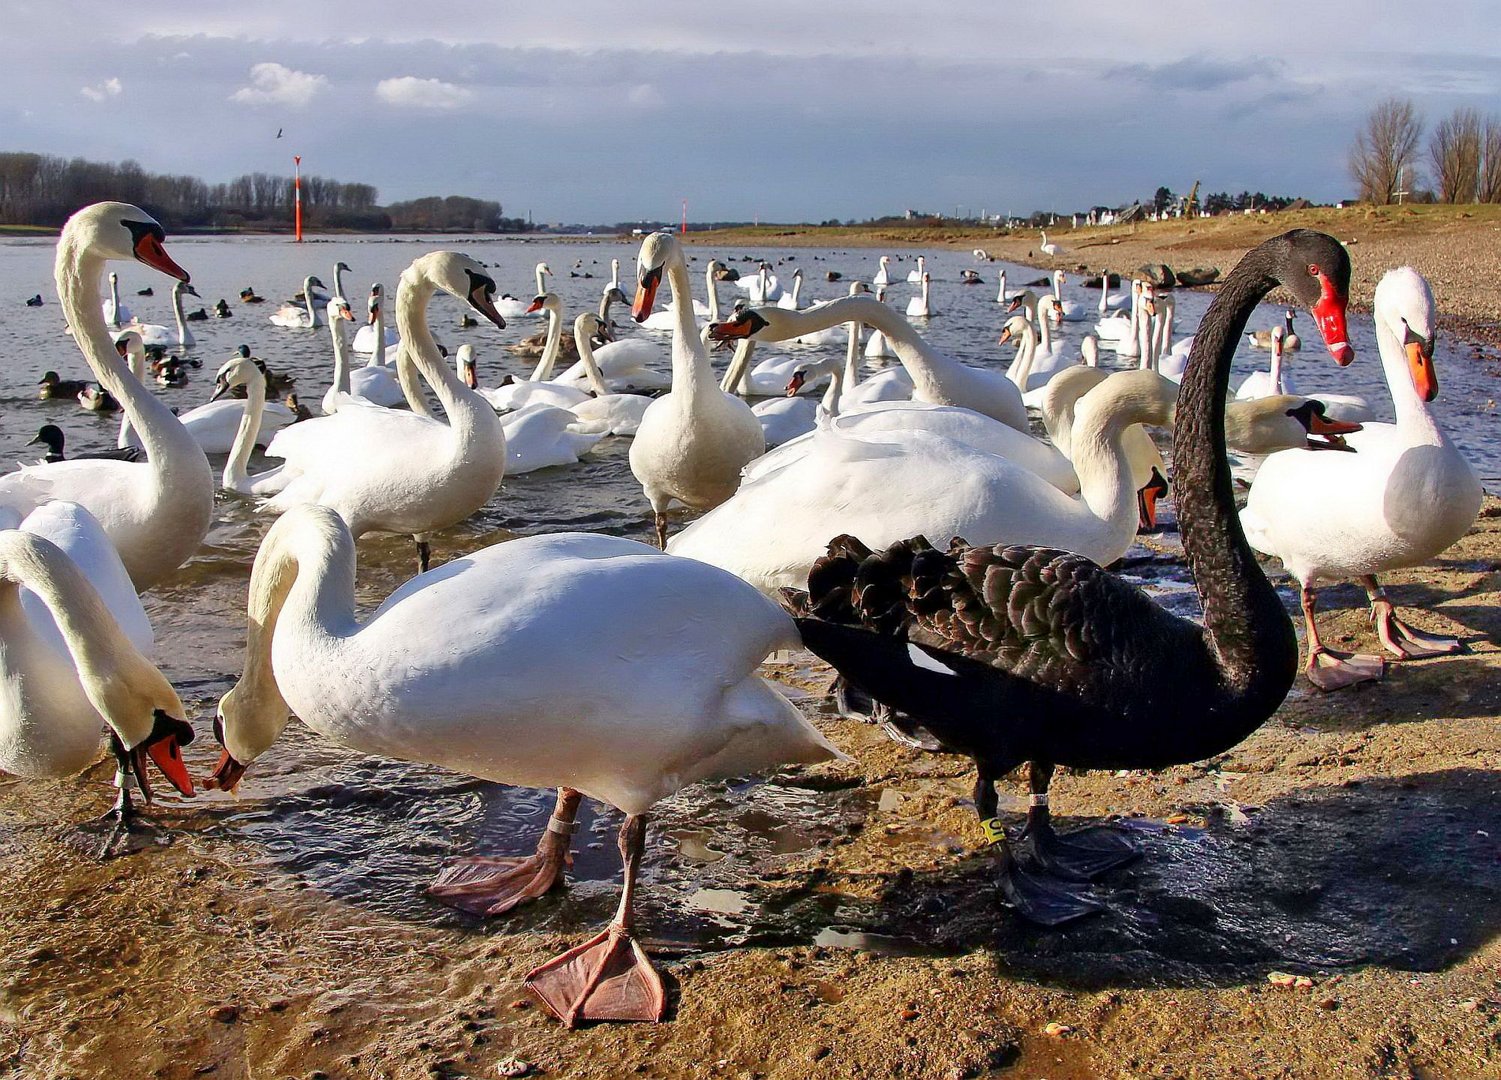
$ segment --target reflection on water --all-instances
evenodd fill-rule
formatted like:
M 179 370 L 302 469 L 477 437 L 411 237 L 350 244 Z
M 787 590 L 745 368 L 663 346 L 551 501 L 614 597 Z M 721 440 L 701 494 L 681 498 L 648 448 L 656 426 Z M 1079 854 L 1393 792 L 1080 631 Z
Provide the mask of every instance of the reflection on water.
M 466 919 L 426 899 L 422 889 L 445 857 L 471 853 L 528 854 L 551 809 L 553 794 L 482 784 L 429 768 L 356 756 L 293 725 L 272 752 L 254 766 L 241 801 L 208 795 L 216 828 L 259 846 L 265 860 L 296 880 L 402 918 L 437 921 Z M 661 940 L 716 945 L 793 940 L 882 952 L 918 947 L 872 931 L 873 902 L 832 892 L 799 893 L 755 882 L 780 861 L 828 844 L 862 821 L 871 799 L 862 792 L 812 792 L 775 783 L 701 785 L 664 803 L 655 816 L 644 874 L 647 921 Z M 294 375 L 303 402 L 317 404 L 330 379 L 331 349 L 327 332 L 275 329 L 266 318 L 312 272 L 331 284 L 334 261 L 348 262 L 350 299 L 359 301 L 375 280 L 391 288 L 410 259 L 437 246 L 466 250 L 492 267 L 501 291 L 530 297 L 533 263 L 548 261 L 569 316 L 596 305 L 613 257 L 620 258 L 628 285 L 634 274 L 635 244 L 563 244 L 446 237 L 442 241 L 350 238 L 302 245 L 266 238 L 178 238 L 169 244 L 210 308 L 221 295 L 231 302 L 233 318 L 193 323 L 199 368 L 187 387 L 153 390 L 181 411 L 207 400 L 214 370 L 243 342 L 277 371 Z M 269 522 L 247 499 L 220 495 L 214 526 L 197 557 L 145 600 L 157 631 L 158 659 L 201 721 L 240 670 L 245 590 L 254 553 Z M 69 401 L 38 401 L 34 384 L 47 368 L 76 379 L 89 374 L 73 340 L 64 334 L 51 283 L 52 244 L 34 240 L 0 241 L 0 460 L 34 460 L 27 442 L 42 423 L 58 423 L 75 449 L 113 445 L 117 420 L 84 411 Z M 510 478 L 479 515 L 435 538 L 440 560 L 521 533 L 581 529 L 648 539 L 649 514 L 627 465 L 628 440 L 608 438 L 578 466 Z M 994 343 L 1002 315 L 991 288 L 960 288 L 957 271 L 973 263 L 966 252 L 927 251 L 942 315 L 922 330 L 937 347 L 973 365 L 996 367 L 1010 362 Z M 528 925 L 597 924 L 613 909 L 619 870 L 615 812 L 585 804 L 570 891 L 517 914 Z M 1486 478 L 1501 475 L 1501 451 L 1492 415 L 1495 381 L 1440 341 L 1444 422 Z M 769 258 L 785 278 L 797 264 L 808 270 L 808 300 L 845 296 L 848 281 L 874 272 L 879 251 L 736 249 L 691 252 L 700 270 L 711 255 L 745 269 L 753 256 Z M 430 313 L 435 333 L 450 347 L 474 343 L 484 386 L 527 373 L 533 364 L 502 348 L 542 327 L 535 319 L 517 319 L 505 330 L 459 327 L 461 305 L 440 294 Z M 1361 361 L 1341 372 L 1316 348 L 1290 361 L 1303 393 L 1320 389 L 1365 395 L 1383 416 L 1391 416 L 1368 316 L 1352 316 L 1351 330 Z M 1197 614 L 1197 603 L 1170 531 L 1131 552 L 1124 570 L 1181 614 Z M 371 536 L 360 542 L 359 604 L 373 607 L 410 574 L 414 555 L 406 538 Z M 124 300 L 145 321 L 171 324 L 168 281 L 141 265 L 118 266 Z M 1177 324 L 1190 331 L 1210 299 L 1190 290 L 1178 295 Z M 216 754 L 207 737 L 189 749 L 190 761 L 200 773 Z M 1242 347 L 1235 382 L 1267 357 Z M 1282 309 L 1266 306 L 1250 322 L 1256 328 L 1278 323 Z M 1091 322 L 1065 324 L 1061 336 L 1071 349 Z M 832 285 L 813 272 L 816 257 L 845 278 Z M 234 298 L 249 285 L 271 302 L 244 306 Z M 660 367 L 667 369 L 667 337 L 630 329 L 662 344 Z M 1069 285 L 1068 291 L 1090 308 L 1098 295 Z M 40 291 L 48 301 L 42 308 L 26 308 L 21 299 Z M 899 310 L 910 287 L 897 284 L 890 297 Z M 1012 283 L 1037 274 L 1011 265 Z M 723 285 L 725 301 L 741 295 L 735 285 Z M 1000 266 L 979 267 L 989 283 Z

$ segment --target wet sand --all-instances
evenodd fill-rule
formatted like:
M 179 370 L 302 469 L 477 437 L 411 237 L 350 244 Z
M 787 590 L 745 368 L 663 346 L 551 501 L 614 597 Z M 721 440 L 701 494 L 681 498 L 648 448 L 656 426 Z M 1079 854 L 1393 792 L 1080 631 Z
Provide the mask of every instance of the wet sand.
M 1467 637 L 1467 654 L 1391 667 L 1384 683 L 1323 698 L 1301 683 L 1277 714 L 1244 744 L 1212 761 L 1153 773 L 1062 775 L 1053 790 L 1063 825 L 1117 815 L 1129 819 L 1146 857 L 1100 884 L 1111 911 L 1060 933 L 1025 929 L 999 903 L 969 800 L 972 771 L 962 759 L 904 751 L 875 730 L 823 712 L 829 672 L 808 655 L 791 655 L 771 669 L 854 761 L 774 777 L 827 811 L 807 842 L 747 857 L 733 853 L 703 868 L 707 907 L 754 908 L 748 939 L 732 948 L 692 929 L 713 913 L 681 910 L 647 882 L 642 929 L 670 986 L 669 1023 L 567 1030 L 542 1015 L 520 989 L 525 971 L 603 924 L 613 905 L 613 852 L 579 851 L 584 883 L 501 920 L 457 918 L 415 895 L 391 915 L 379 876 L 327 891 L 288 856 L 253 842 L 231 800 L 162 801 L 139 851 L 100 862 L 97 833 L 74 826 L 105 811 L 112 793 L 105 767 L 64 783 L 0 783 L 0 1074 L 30 1077 L 493 1077 L 514 1057 L 548 1075 L 575 1077 L 1317 1077 L 1501 1075 L 1501 862 L 1501 650 L 1501 501 L 1490 498 L 1474 532 L 1430 567 L 1390 577 L 1396 602 L 1422 605 L 1418 625 Z M 387 814 L 421 814 L 373 772 L 365 808 L 345 790 L 322 827 L 377 835 Z M 1358 589 L 1325 591 L 1330 645 L 1373 648 Z M 158 622 L 163 656 L 209 655 L 209 671 L 235 669 L 237 640 L 188 641 Z M 210 766 L 212 698 L 184 676 L 201 738 L 187 752 L 197 776 Z M 395 541 L 370 553 L 374 564 L 409 556 Z M 1308 977 L 1304 989 L 1272 986 L 1272 971 Z M 1024 804 L 1015 796 L 1002 804 L 1014 823 Z M 707 835 L 730 826 L 708 815 Z

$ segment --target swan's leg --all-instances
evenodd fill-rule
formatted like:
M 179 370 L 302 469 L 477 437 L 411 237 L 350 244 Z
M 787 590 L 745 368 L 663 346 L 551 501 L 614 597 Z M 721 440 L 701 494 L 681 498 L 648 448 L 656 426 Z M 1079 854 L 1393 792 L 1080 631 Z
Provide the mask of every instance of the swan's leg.
M 570 844 L 581 796 L 578 791 L 565 787 L 558 790 L 556 806 L 533 856 L 525 858 L 472 857 L 459 860 L 443 868 L 428 889 L 428 893 L 443 903 L 476 914 L 489 916 L 502 914 L 524 903 L 537 898 L 562 883 L 565 869 L 571 864 Z
M 974 796 L 984 838 L 995 847 L 998 870 L 997 882 L 1004 896 L 1017 915 L 1030 922 L 1047 927 L 1059 926 L 1102 910 L 1102 905 L 1083 892 L 1075 891 L 1060 883 L 1028 873 L 1016 863 L 1003 825 L 996 815 L 998 801 L 995 789 L 995 773 L 981 764 Z
M 1024 858 L 1059 878 L 1082 881 L 1091 880 L 1138 857 L 1140 852 L 1118 828 L 1104 825 L 1084 828 L 1061 836 L 1053 829 L 1048 802 L 1050 783 L 1055 767 L 1049 763 L 1033 762 L 1029 770 L 1030 802 L 1026 825 L 1016 846 Z
M 667 543 L 668 517 L 665 510 L 654 510 L 654 523 L 657 541 L 659 548 L 665 551 Z
M 431 555 L 431 548 L 425 534 L 413 535 L 418 550 L 419 573 L 425 573 L 430 569 Z
M 583 1020 L 660 1021 L 666 1009 L 665 992 L 660 977 L 632 935 L 633 918 L 632 911 L 637 874 L 644 847 L 646 820 L 645 815 L 629 815 L 620 829 L 619 843 L 624 863 L 624 883 L 619 907 L 614 920 L 602 933 L 536 968 L 525 977 L 525 986 L 550 1012 L 571 1028 Z
M 1370 603 L 1373 626 L 1383 646 L 1400 659 L 1413 659 L 1455 653 L 1462 648 L 1459 639 L 1430 635 L 1418 630 L 1397 617 L 1394 606 L 1386 596 L 1377 578 L 1372 574 L 1361 579 Z
M 1322 691 L 1329 692 L 1362 682 L 1379 680 L 1384 673 L 1384 661 L 1380 656 L 1337 652 L 1323 646 L 1318 633 L 1314 612 L 1315 602 L 1314 590 L 1305 585 L 1300 592 L 1305 621 L 1308 650 L 1308 659 L 1305 673 L 1310 682 Z
M 151 791 L 144 767 L 140 767 L 115 733 L 110 732 L 110 747 L 116 763 L 115 783 L 118 793 L 112 808 L 98 820 L 111 826 L 98 853 L 100 860 L 110 857 L 123 839 L 136 829 L 138 814 L 131 796 L 131 787 L 139 786 L 146 801 L 151 801 Z

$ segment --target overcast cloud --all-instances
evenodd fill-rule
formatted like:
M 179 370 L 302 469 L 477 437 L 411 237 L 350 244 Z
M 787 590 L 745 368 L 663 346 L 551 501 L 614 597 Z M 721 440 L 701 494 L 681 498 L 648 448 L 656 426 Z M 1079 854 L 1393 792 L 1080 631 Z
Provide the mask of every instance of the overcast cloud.
M 377 185 L 384 201 L 437 193 L 498 198 L 512 215 L 530 212 L 541 222 L 675 218 L 684 197 L 694 219 L 811 219 L 861 217 L 910 208 L 1021 213 L 1127 201 L 1165 184 L 1182 192 L 1197 178 L 1210 190 L 1259 190 L 1333 200 L 1349 193 L 1344 156 L 1356 125 L 1373 102 L 1390 93 L 1412 96 L 1431 120 L 1460 104 L 1501 111 L 1501 35 L 1492 0 L 1446 0 L 1375 14 L 1369 0 L 1266 0 L 1252 8 L 1172 1 L 1134 7 L 1076 2 L 1017 5 L 869 0 L 860 5 L 763 0 L 750 10 L 673 0 L 649 4 L 427 5 L 371 0 L 355 5 L 154 3 L 122 22 L 120 5 L 99 0 L 26 4 L 8 20 L 9 62 L 0 67 L 0 148 L 139 162 L 146 168 L 223 180 L 249 170 L 286 170 L 297 152 L 310 172 Z

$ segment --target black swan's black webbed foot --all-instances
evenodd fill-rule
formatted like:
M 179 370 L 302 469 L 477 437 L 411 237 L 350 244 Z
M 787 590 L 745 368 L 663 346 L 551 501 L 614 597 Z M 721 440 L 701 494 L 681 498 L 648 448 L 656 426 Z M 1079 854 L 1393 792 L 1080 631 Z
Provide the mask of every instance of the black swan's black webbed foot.
M 1038 816 L 1031 818 L 1015 845 L 1019 860 L 1058 878 L 1075 881 L 1091 881 L 1138 858 L 1141 852 L 1119 829 L 1111 826 L 1092 826 L 1061 835 L 1054 830 L 1049 819 Z
M 1000 848 L 998 884 L 1006 900 L 1018 916 L 1037 925 L 1050 928 L 1060 926 L 1102 911 L 1104 906 L 1082 889 L 1072 888 L 1063 881 L 1033 874 L 1019 866 L 1003 838 L 996 844 Z

